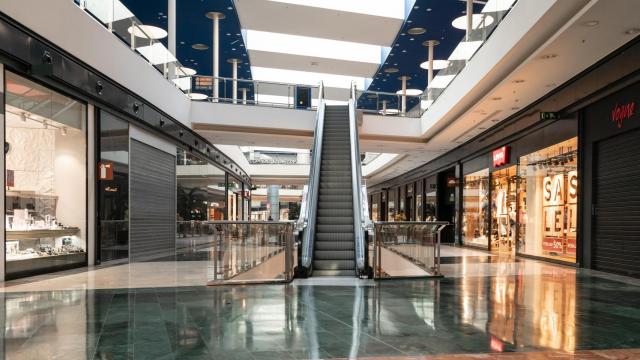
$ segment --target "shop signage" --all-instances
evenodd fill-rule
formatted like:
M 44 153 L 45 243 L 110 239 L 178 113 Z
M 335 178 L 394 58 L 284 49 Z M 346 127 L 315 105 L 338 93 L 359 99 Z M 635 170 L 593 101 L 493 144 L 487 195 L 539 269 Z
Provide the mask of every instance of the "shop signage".
M 509 162 L 509 153 L 510 147 L 506 146 L 504 146 L 495 150 L 494 150 L 492 154 L 493 166 L 495 168 L 505 165 Z
M 624 121 L 629 119 L 635 115 L 635 109 L 636 105 L 635 102 L 628 102 L 630 103 L 620 105 L 619 103 L 615 105 L 611 112 L 611 121 L 616 123 L 618 128 L 622 128 Z
M 15 183 L 14 170 L 6 170 L 6 175 L 5 186 L 8 188 L 14 187 L 15 185 Z
M 559 118 L 559 116 L 557 112 L 540 112 L 540 120 L 555 120 Z
M 113 180 L 114 176 L 113 172 L 114 164 L 111 162 L 99 162 L 98 165 L 98 179 L 101 180 Z

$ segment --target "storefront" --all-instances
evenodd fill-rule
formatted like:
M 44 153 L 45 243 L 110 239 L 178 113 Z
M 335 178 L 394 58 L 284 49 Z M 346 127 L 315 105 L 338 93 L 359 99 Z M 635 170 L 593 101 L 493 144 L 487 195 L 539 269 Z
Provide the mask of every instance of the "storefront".
M 462 222 L 460 232 L 462 244 L 490 250 L 495 252 L 543 258 L 575 264 L 577 251 L 578 193 L 578 152 L 577 121 L 573 119 L 557 121 L 534 131 L 524 134 L 516 139 L 485 154 L 462 163 L 463 174 L 462 199 Z
M 584 246 L 591 251 L 584 251 L 584 267 L 636 277 L 640 277 L 640 118 L 638 107 L 640 103 L 640 82 L 614 93 L 584 109 L 581 119 L 584 184 L 582 188 L 584 204 L 591 204 L 590 208 L 584 209 L 581 215 Z
M 7 279 L 86 265 L 87 258 L 87 106 L 83 103 L 8 71 L 4 73 L 5 85 L 4 133 L 5 137 L 5 271 Z

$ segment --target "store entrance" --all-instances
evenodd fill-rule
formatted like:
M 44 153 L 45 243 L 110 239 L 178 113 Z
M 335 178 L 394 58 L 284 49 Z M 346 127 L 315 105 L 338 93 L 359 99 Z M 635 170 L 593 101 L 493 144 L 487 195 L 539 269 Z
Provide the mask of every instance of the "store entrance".
M 503 253 L 515 254 L 517 210 L 516 204 L 517 188 L 517 169 L 515 165 L 492 173 L 491 178 L 491 201 L 492 205 L 491 210 L 491 242 L 490 247 L 492 251 Z

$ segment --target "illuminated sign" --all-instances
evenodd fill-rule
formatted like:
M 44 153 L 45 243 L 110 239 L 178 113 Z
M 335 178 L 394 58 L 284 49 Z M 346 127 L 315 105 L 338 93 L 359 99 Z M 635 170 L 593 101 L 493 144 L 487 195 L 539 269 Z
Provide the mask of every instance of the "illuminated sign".
M 493 151 L 492 155 L 493 163 L 493 167 L 496 168 L 505 165 L 509 162 L 509 148 L 508 146 L 504 146 L 502 147 L 497 149 Z
M 611 112 L 611 121 L 615 122 L 618 128 L 622 128 L 625 120 L 629 119 L 635 115 L 635 109 L 636 105 L 635 102 L 631 102 L 622 105 L 616 104 Z

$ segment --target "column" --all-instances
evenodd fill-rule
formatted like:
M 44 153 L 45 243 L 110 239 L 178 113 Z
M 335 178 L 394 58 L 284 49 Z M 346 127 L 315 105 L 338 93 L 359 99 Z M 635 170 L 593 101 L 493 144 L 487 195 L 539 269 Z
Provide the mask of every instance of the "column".
M 213 54 L 213 101 L 218 101 L 219 97 L 219 85 L 218 81 L 219 75 L 219 21 L 226 17 L 223 13 L 217 12 L 207 12 L 206 17 L 213 20 L 213 44 L 212 48 Z
M 406 99 L 407 81 L 411 79 L 411 77 L 409 76 L 402 76 L 398 78 L 398 79 L 402 81 L 401 105 L 401 115 L 405 116 L 406 112 Z
M 177 58 L 176 47 L 176 0 L 168 0 L 168 48 L 169 52 Z M 168 71 L 168 79 L 172 80 L 176 78 L 176 63 L 170 63 Z
M 467 0 L 466 3 L 467 29 L 466 27 L 466 41 L 470 41 L 470 36 L 472 31 L 473 25 L 473 0 Z
M 247 104 L 247 94 L 248 88 L 241 88 L 240 90 L 242 93 L 242 104 L 245 105 Z
M 238 83 L 237 79 L 238 65 L 242 63 L 243 62 L 239 59 L 233 58 L 226 61 L 232 64 L 232 93 L 233 91 L 232 100 L 233 104 L 237 104 Z
M 434 75 L 433 68 L 434 54 L 434 50 L 435 46 L 439 45 L 439 41 L 435 40 L 428 40 L 423 43 L 423 45 L 428 47 L 428 75 L 427 92 L 428 100 L 433 100 L 432 92 L 429 86 L 431 85 Z
M 266 220 L 276 221 L 280 221 L 279 195 L 279 191 L 280 185 L 269 185 L 267 188 L 267 199 L 269 206 L 270 211 L 269 212 L 269 216 Z

